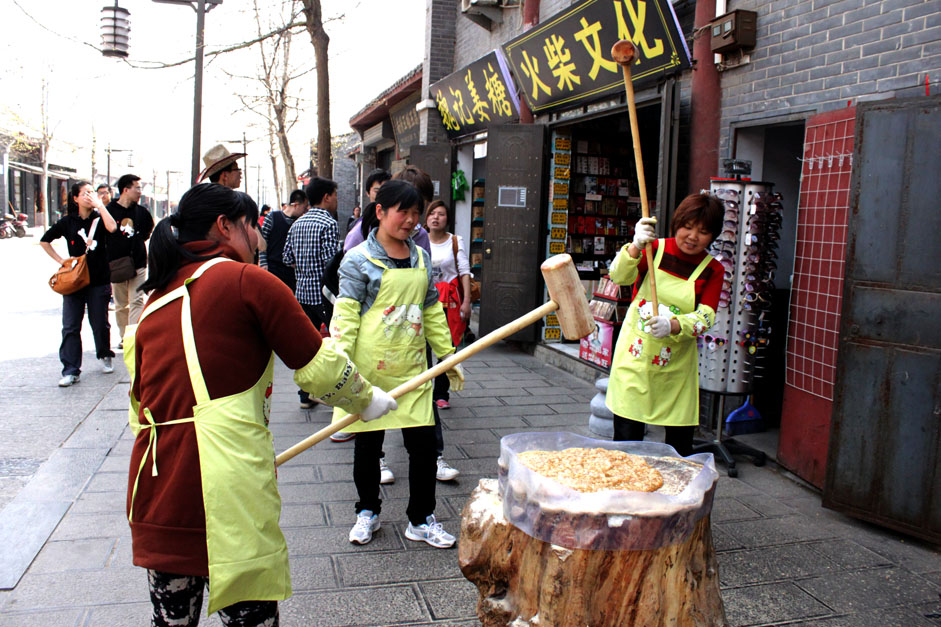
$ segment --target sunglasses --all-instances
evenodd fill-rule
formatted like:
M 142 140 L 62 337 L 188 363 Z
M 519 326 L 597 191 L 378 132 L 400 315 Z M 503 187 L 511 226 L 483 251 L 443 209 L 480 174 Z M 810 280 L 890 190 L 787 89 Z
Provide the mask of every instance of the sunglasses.
M 724 220 L 734 221 L 737 223 L 739 218 L 739 214 L 737 210 L 726 210 L 724 214 Z
M 716 196 L 726 201 L 737 201 L 740 195 L 739 191 L 734 189 L 728 188 L 718 188 L 712 193 Z

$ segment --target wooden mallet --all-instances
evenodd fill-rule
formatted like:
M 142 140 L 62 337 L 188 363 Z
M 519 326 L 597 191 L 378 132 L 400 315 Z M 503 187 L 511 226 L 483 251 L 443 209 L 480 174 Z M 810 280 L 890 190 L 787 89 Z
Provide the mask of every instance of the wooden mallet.
M 620 40 L 613 45 L 611 52 L 612 57 L 622 68 L 630 121 L 635 162 L 642 207 L 642 214 L 644 218 L 650 217 L 637 117 L 635 99 L 631 76 L 631 66 L 637 55 L 637 47 L 629 40 Z M 648 245 L 645 249 L 648 269 L 647 275 L 649 280 L 653 317 L 659 315 L 658 301 L 656 291 L 655 276 L 653 270 L 653 254 L 652 247 Z
M 550 301 L 528 313 L 480 338 L 462 350 L 449 356 L 431 368 L 388 392 L 394 398 L 398 398 L 440 375 L 459 363 L 552 313 L 557 312 L 563 335 L 572 341 L 587 336 L 595 329 L 595 323 L 585 294 L 570 254 L 559 254 L 548 259 L 540 266 L 550 297 Z M 280 465 L 326 438 L 359 420 L 359 414 L 351 414 L 313 434 L 280 454 L 276 458 L 276 464 Z

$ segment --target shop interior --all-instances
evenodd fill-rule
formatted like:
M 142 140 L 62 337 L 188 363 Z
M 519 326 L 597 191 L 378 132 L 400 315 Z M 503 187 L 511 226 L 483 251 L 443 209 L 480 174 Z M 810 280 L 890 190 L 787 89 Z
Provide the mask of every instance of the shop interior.
M 756 336 L 757 324 L 746 325 L 735 331 L 736 337 L 726 341 L 747 345 L 754 353 L 747 356 L 752 367 L 746 386 L 741 392 L 722 395 L 722 408 L 726 427 L 723 433 L 774 458 L 777 453 L 785 376 L 790 302 L 797 232 L 801 166 L 804 136 L 804 122 L 800 121 L 784 124 L 734 128 L 733 159 L 748 164 L 751 173 L 738 175 L 755 183 L 764 183 L 780 206 L 775 212 L 781 216 L 773 239 L 761 242 L 758 254 L 767 258 L 767 267 L 773 274 L 768 285 L 767 297 L 771 301 L 762 310 L 761 333 Z M 700 424 L 714 424 L 719 408 L 719 395 L 701 390 L 700 401 Z M 747 399 L 757 413 L 740 423 L 729 423 L 729 416 L 744 405 Z M 733 309 L 742 294 L 730 294 Z M 748 278 L 740 282 L 742 292 Z M 744 333 L 751 333 L 750 338 L 742 339 Z M 739 412 L 738 417 L 744 417 L 747 412 Z M 738 461 L 749 461 L 747 456 Z

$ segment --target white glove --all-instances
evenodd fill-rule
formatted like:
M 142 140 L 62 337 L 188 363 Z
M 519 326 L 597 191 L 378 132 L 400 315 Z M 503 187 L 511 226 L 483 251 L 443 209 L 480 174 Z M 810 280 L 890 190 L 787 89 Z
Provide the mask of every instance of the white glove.
M 671 334 L 671 319 L 663 316 L 654 316 L 647 322 L 648 332 L 655 338 L 662 339 Z
M 450 385 L 450 390 L 455 391 L 462 391 L 464 388 L 464 383 L 465 381 L 463 369 L 459 362 L 446 372 Z
M 649 243 L 657 239 L 654 228 L 656 221 L 656 217 L 649 217 L 647 218 L 640 218 L 635 225 L 635 231 L 633 241 L 634 246 L 639 249 L 643 249 Z
M 362 421 L 367 422 L 379 418 L 389 412 L 398 408 L 396 400 L 383 390 L 373 385 L 373 396 L 371 401 L 367 408 L 361 412 L 360 416 Z

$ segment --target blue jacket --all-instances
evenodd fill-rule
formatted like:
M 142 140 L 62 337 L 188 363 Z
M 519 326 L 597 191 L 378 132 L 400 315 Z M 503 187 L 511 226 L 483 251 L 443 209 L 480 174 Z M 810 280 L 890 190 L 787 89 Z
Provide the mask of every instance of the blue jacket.
M 339 298 L 349 298 L 362 303 L 360 314 L 365 313 L 372 305 L 378 295 L 381 284 L 382 268 L 369 261 L 366 257 L 372 257 L 391 268 L 395 267 L 385 250 L 376 238 L 377 228 L 373 228 L 366 241 L 349 250 L 344 256 L 339 269 Z M 430 254 L 422 248 L 416 246 L 412 239 L 407 239 L 412 269 L 418 267 L 419 254 L 423 257 L 428 280 L 428 287 L 423 305 L 426 309 L 439 301 L 438 292 L 431 280 L 431 261 Z

